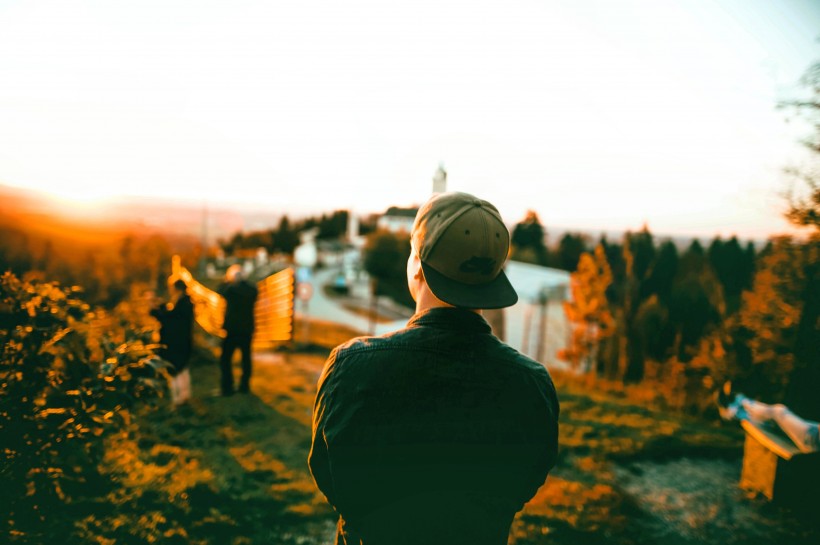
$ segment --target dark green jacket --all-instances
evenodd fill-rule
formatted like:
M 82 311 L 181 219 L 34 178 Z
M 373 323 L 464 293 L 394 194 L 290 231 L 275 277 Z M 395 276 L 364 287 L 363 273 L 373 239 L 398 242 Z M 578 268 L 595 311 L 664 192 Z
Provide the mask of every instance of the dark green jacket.
M 150 314 L 160 322 L 160 343 L 165 346 L 159 350 L 158 355 L 174 365 L 172 373 L 174 375 L 186 368 L 191 357 L 193 346 L 193 340 L 194 306 L 187 292 L 181 296 L 172 306 L 162 305 L 151 310 Z
M 559 406 L 554 387 L 545 367 L 499 341 L 481 315 L 462 309 L 438 308 L 413 316 L 406 329 L 381 337 L 357 338 L 333 350 L 320 377 L 313 419 L 313 438 L 309 464 L 316 483 L 340 515 L 339 543 L 370 545 L 412 543 L 482 544 L 505 545 L 513 517 L 542 485 L 556 460 Z
M 219 286 L 218 293 L 225 299 L 226 304 L 223 328 L 229 336 L 250 337 L 254 330 L 254 307 L 258 294 L 257 288 L 248 281 L 242 280 L 228 283 Z

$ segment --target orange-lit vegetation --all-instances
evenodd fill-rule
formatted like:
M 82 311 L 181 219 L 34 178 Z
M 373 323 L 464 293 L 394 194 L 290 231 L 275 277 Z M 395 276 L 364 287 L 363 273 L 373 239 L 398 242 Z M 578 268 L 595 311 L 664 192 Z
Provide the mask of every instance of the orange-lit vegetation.
M 0 279 L 0 337 L 4 346 L 0 365 L 0 443 L 4 448 L 2 509 L 8 516 L 2 529 L 9 536 L 38 534 L 53 510 L 84 495 L 86 490 L 99 490 L 107 486 L 98 466 L 104 454 L 106 438 L 128 428 L 132 420 L 132 411 L 161 393 L 164 382 L 163 363 L 153 355 L 150 341 L 137 326 L 138 322 L 120 321 L 101 311 L 92 311 L 74 290 L 64 290 L 53 284 L 21 282 L 9 272 Z
M 38 279 L 59 282 L 64 285 L 77 285 L 82 287 L 85 301 L 111 308 L 128 296 L 132 289 L 139 288 L 162 292 L 166 286 L 166 279 L 170 272 L 170 258 L 175 253 L 181 253 L 185 262 L 194 262 L 200 250 L 191 236 L 182 236 L 129 226 L 110 221 L 92 222 L 3 207 L 0 214 L 0 270 L 12 272 L 24 279 Z
M 579 254 L 579 315 L 609 335 L 590 334 L 582 354 L 592 372 L 581 377 L 556 376 L 562 406 L 560 459 L 549 480 L 515 520 L 510 541 L 517 545 L 582 542 L 644 543 L 677 532 L 690 536 L 680 542 L 732 543 L 749 530 L 764 540 L 788 539 L 792 543 L 812 543 L 818 533 L 804 523 L 745 499 L 736 487 L 742 439 L 738 428 L 683 416 L 679 408 L 702 414 L 713 407 L 710 394 L 723 375 L 746 373 L 779 396 L 800 360 L 794 350 L 806 310 L 801 298 L 818 261 L 815 244 L 786 239 L 773 240 L 757 257 L 752 289 L 738 292 L 733 303 L 718 271 L 740 249 L 734 241 L 715 241 L 706 251 L 694 243 L 681 257 L 668 243 L 656 248 L 647 231 L 627 237 L 624 245 L 601 245 L 594 256 Z M 315 322 L 308 330 L 297 324 L 297 342 L 313 352 L 280 352 L 258 356 L 252 397 L 211 398 L 219 381 L 211 340 L 200 333 L 193 369 L 194 397 L 190 405 L 173 412 L 164 402 L 133 403 L 101 414 L 106 426 L 74 428 L 83 442 L 58 455 L 30 455 L 23 470 L 19 458 L 6 460 L 2 476 L 17 493 L 5 496 L 8 521 L 2 532 L 12 543 L 64 542 L 69 543 L 288 543 L 321 544 L 332 539 L 335 516 L 313 484 L 306 466 L 314 388 L 328 349 L 356 334 L 336 324 Z M 19 285 L 17 298 L 25 302 L 2 307 L 3 317 L 19 306 L 32 321 L 42 315 L 62 317 L 60 305 L 76 306 L 87 318 L 64 317 L 86 346 L 74 356 L 92 381 L 112 354 L 142 362 L 152 326 L 142 289 L 164 285 L 163 266 L 150 269 L 140 255 L 164 255 L 168 245 L 116 236 L 100 275 L 118 279 L 124 289 L 113 299 L 111 286 L 88 291 L 112 308 L 106 311 L 89 307 L 78 292 L 36 282 L 51 270 L 63 280 L 75 278 L 56 268 L 26 273 L 36 283 Z M 103 406 L 64 405 L 73 395 L 39 394 L 39 404 L 30 405 L 2 390 L 3 417 L 28 418 L 33 443 L 43 448 L 53 440 L 48 423 L 59 424 L 66 406 L 90 420 Z M 625 380 L 629 359 L 613 357 L 611 339 L 619 339 L 615 354 L 643 354 L 641 380 Z M 705 499 L 681 493 L 674 476 L 720 491 Z M 664 338 L 662 325 L 673 323 L 678 322 L 670 345 L 646 343 Z M 58 362 L 40 360 L 50 381 L 62 376 Z M 35 341 L 48 344 L 43 332 L 27 337 L 29 354 L 37 353 Z M 623 319 L 634 308 L 632 327 L 641 335 L 631 337 Z M 10 376 L 15 358 L 3 357 L 4 380 Z M 3 332 L 11 336 L 27 334 L 25 327 Z M 745 360 L 737 359 L 738 346 L 746 347 Z M 92 285 L 102 277 L 79 276 Z M 742 511 L 742 523 L 726 518 Z M 643 471 L 658 482 L 640 481 Z M 393 254 L 398 238 L 385 246 Z M 64 379 L 57 387 L 75 389 Z M 371 236 L 372 250 L 381 236 Z M 632 307 L 623 306 L 632 292 Z M 56 426 L 59 435 L 72 430 Z M 3 434 L 20 427 L 4 426 Z
M 336 518 L 312 482 L 306 464 L 310 435 L 310 419 L 316 382 L 329 348 L 350 337 L 352 332 L 334 324 L 313 323 L 306 343 L 313 352 L 280 351 L 257 355 L 252 396 L 212 397 L 220 379 L 213 346 L 200 332 L 192 368 L 194 396 L 190 404 L 173 411 L 164 400 L 147 404 L 128 398 L 135 404 L 98 435 L 91 431 L 80 450 L 93 446 L 94 456 L 29 457 L 42 471 L 42 484 L 28 484 L 38 472 L 16 470 L 14 475 L 18 494 L 4 495 L 4 509 L 11 514 L 2 534 L 14 543 L 50 542 L 111 544 L 150 543 L 236 544 L 269 543 L 327 544 L 332 538 Z M 714 458 L 732 460 L 739 466 L 740 430 L 663 411 L 663 401 L 639 386 L 611 388 L 602 379 L 555 376 L 562 404 L 559 462 L 547 483 L 514 522 L 511 543 L 523 544 L 614 541 L 620 543 L 642 543 L 642 537 L 656 538 L 640 497 L 624 488 L 623 468 L 635 463 L 662 464 L 664 459 L 691 459 L 708 467 Z M 84 332 L 87 347 L 82 360 L 91 385 L 109 357 L 104 352 L 149 325 L 145 299 L 125 300 L 113 312 L 95 313 Z M 794 543 L 809 543 L 817 536 L 776 512 L 761 511 L 751 503 L 751 520 L 743 523 L 767 536 L 789 536 Z M 51 302 L 64 300 L 47 288 L 21 286 L 25 294 L 20 307 L 31 320 L 43 313 L 51 317 Z M 5 419 L 33 415 L 63 406 L 56 400 L 74 397 L 45 396 L 47 403 L 30 407 L 3 389 L 2 410 Z M 730 523 L 717 514 L 686 521 L 696 537 L 712 531 L 729 538 L 733 531 L 720 528 Z M 743 501 L 734 476 L 710 485 L 722 487 L 733 503 Z M 33 428 L 28 436 L 41 444 L 50 441 L 47 428 Z M 60 376 L 56 360 L 41 361 L 53 378 Z M 82 486 L 64 485 L 58 480 L 76 476 L 82 474 Z M 134 356 L 136 348 L 115 350 L 119 358 Z M 718 501 L 712 511 L 718 513 L 725 505 Z

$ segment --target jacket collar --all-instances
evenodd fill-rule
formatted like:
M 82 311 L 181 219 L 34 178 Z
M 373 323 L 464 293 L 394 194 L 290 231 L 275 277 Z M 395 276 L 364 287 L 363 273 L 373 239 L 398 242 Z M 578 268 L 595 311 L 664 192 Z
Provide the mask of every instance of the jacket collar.
M 491 327 L 482 316 L 472 311 L 464 309 L 448 307 L 439 307 L 426 310 L 416 314 L 409 320 L 407 326 L 409 328 L 420 327 L 431 327 L 443 329 L 475 332 L 480 333 L 491 333 Z

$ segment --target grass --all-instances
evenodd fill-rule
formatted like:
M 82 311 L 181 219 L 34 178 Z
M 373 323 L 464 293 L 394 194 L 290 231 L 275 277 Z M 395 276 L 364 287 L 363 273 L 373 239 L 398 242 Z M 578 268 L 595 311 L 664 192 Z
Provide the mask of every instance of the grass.
M 137 418 L 130 433 L 110 438 L 103 470 L 115 486 L 89 491 L 49 517 L 38 541 L 19 536 L 11 542 L 51 542 L 87 544 L 186 543 L 206 545 L 285 544 L 319 545 L 333 543 L 336 515 L 314 487 L 306 462 L 310 439 L 310 418 L 316 382 L 330 344 L 350 333 L 324 324 L 313 324 L 310 350 L 260 354 L 255 360 L 252 394 L 225 398 L 212 396 L 219 383 L 218 366 L 211 353 L 201 353 L 192 370 L 194 399 L 178 410 L 167 409 Z M 670 414 L 625 398 L 595 393 L 588 385 L 560 380 L 561 418 L 559 462 L 546 483 L 514 522 L 509 543 L 516 545 L 602 543 L 767 543 L 771 542 L 814 543 L 818 536 L 816 528 L 759 500 L 748 499 L 736 488 L 735 467 L 739 472 L 742 438 L 739 428 Z M 703 486 L 716 492 L 697 495 Z
M 603 536 L 625 542 L 632 542 L 630 523 L 639 514 L 634 499 L 625 494 L 619 484 L 615 469 L 617 464 L 644 459 L 658 460 L 691 456 L 739 457 L 742 438 L 736 429 L 722 427 L 658 411 L 620 398 L 579 391 L 578 384 L 566 383 L 559 387 L 561 414 L 559 437 L 560 458 L 547 483 L 529 503 L 513 525 L 513 543 L 541 543 L 535 536 L 540 533 L 560 542 L 598 542 Z

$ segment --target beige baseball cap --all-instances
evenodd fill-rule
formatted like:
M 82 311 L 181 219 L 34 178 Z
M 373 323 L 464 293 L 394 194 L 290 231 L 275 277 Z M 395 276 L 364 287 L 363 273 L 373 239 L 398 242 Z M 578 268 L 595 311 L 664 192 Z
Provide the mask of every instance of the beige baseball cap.
M 418 210 L 411 234 L 412 247 L 418 252 L 426 281 L 434 295 L 444 302 L 457 307 L 473 309 L 490 309 L 507 307 L 516 304 L 518 297 L 503 270 L 509 252 L 510 235 L 495 206 L 470 194 L 457 192 L 435 194 Z

